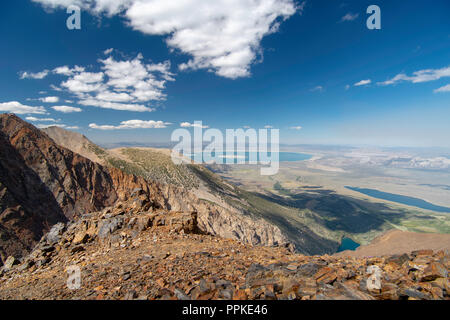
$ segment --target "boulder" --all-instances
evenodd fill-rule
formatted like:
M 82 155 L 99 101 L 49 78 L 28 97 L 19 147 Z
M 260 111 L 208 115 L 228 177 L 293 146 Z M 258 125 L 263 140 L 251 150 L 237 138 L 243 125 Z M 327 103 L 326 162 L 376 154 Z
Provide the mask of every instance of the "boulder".
M 6 260 L 4 264 L 3 269 L 4 271 L 8 271 L 12 269 L 14 265 L 16 265 L 20 262 L 13 256 L 9 256 Z
M 58 223 L 54 225 L 46 235 L 45 237 L 47 242 L 52 245 L 58 243 L 61 239 L 63 233 L 65 229 L 65 224 L 63 223 Z
M 115 217 L 110 219 L 104 220 L 100 222 L 98 230 L 98 236 L 100 239 L 104 239 L 108 237 L 114 232 L 119 229 L 123 226 L 123 218 L 119 217 Z
M 445 267 L 441 264 L 436 262 L 432 262 L 426 267 L 420 280 L 422 282 L 428 281 L 432 281 L 438 278 L 447 278 L 448 276 L 448 272 Z

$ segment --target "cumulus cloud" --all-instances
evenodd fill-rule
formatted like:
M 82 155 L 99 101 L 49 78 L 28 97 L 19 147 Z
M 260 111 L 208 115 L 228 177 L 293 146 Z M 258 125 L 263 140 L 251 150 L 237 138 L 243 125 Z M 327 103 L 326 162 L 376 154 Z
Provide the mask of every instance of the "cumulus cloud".
M 81 101 L 80 99 L 79 104 L 87 106 L 91 106 L 103 108 L 108 109 L 124 111 L 146 112 L 154 111 L 154 109 L 141 104 L 130 104 L 118 103 L 107 101 L 97 100 L 99 99 L 93 98 L 87 98 L 82 100 Z
M 79 104 L 86 106 L 90 106 L 118 110 L 142 112 L 148 112 L 156 110 L 147 105 L 152 102 L 164 101 L 167 97 L 165 90 L 168 81 L 174 81 L 174 74 L 170 71 L 171 65 L 169 61 L 158 63 L 146 63 L 141 53 L 136 56 L 137 57 L 127 60 L 116 60 L 113 56 L 109 56 L 104 59 L 99 59 L 100 66 L 100 70 L 92 71 L 80 66 L 71 67 L 67 66 L 56 67 L 51 73 L 62 76 L 67 78 L 58 85 L 51 85 L 53 89 L 59 91 L 64 90 L 70 93 L 77 99 Z M 52 97 L 42 98 L 47 100 L 41 100 L 41 101 L 54 103 L 58 101 L 51 100 Z M 114 51 L 108 49 L 105 52 L 110 54 Z
M 27 72 L 21 72 L 20 75 L 20 79 L 43 79 L 49 74 L 49 70 L 43 70 L 43 71 L 35 73 Z
M 420 83 L 438 80 L 446 77 L 450 77 L 450 66 L 439 69 L 430 69 L 420 70 L 415 72 L 410 76 L 406 75 L 405 73 L 401 73 L 390 79 L 383 82 L 377 83 L 380 85 L 391 85 L 406 81 L 407 82 Z
M 17 114 L 45 114 L 46 112 L 45 108 L 41 106 L 30 106 L 24 105 L 19 102 L 15 101 L 9 101 L 11 102 L 6 102 L 0 103 L 0 112 L 9 112 Z
M 32 0 L 46 6 L 54 8 L 59 7 L 66 7 L 71 4 L 76 4 L 87 10 L 97 14 L 103 13 L 108 16 L 119 15 L 124 17 L 133 29 L 151 35 L 167 36 L 166 42 L 169 47 L 190 55 L 192 58 L 178 67 L 182 70 L 191 69 L 205 69 L 224 77 L 232 79 L 249 76 L 251 65 L 257 61 L 258 56 L 262 51 L 260 43 L 264 36 L 278 31 L 280 23 L 297 12 L 303 12 L 305 1 L 297 6 L 294 0 L 218 0 L 211 1 L 199 0 L 168 1 L 163 0 Z
M 26 117 L 27 122 L 28 121 L 37 122 L 56 122 L 60 121 L 53 118 L 38 118 L 30 116 L 31 117 Z
M 180 127 L 189 128 L 193 127 L 192 128 L 196 127 L 201 128 L 209 128 L 209 126 L 205 125 L 200 124 L 202 123 L 196 123 L 182 122 L 181 124 L 180 122 Z
M 89 124 L 89 127 L 93 129 L 104 130 L 130 129 L 138 129 L 161 128 L 165 128 L 169 125 L 172 123 L 170 123 L 161 121 L 147 120 L 149 121 L 141 120 L 129 120 L 127 121 L 122 121 L 119 126 L 118 124 L 117 126 L 111 125 L 98 125 L 94 123 Z
M 341 22 L 349 21 L 353 21 L 357 19 L 359 16 L 359 14 L 358 13 L 354 14 L 352 13 L 348 13 L 341 18 Z
M 93 92 L 101 90 L 105 88 L 103 82 L 103 73 L 101 72 L 96 73 L 88 72 L 81 72 L 74 75 L 67 80 L 61 83 L 61 87 L 63 87 L 67 89 L 73 93 L 80 93 Z
M 61 106 L 56 106 L 52 107 L 53 110 L 64 113 L 69 113 L 82 112 L 82 109 L 80 108 L 68 106 L 63 105 Z
M 444 92 L 450 92 L 450 84 L 446 85 L 435 90 L 434 91 L 435 93 Z
M 49 103 L 57 103 L 59 101 L 59 97 L 54 96 L 51 96 L 47 97 L 40 98 L 38 99 L 42 102 Z
M 372 81 L 369 79 L 365 80 L 362 80 L 354 84 L 354 86 L 362 86 L 370 84 Z
M 53 68 L 53 73 L 62 75 L 69 76 L 73 75 L 75 73 L 80 73 L 85 71 L 85 69 L 84 67 L 76 66 L 72 68 L 71 68 L 67 66 L 62 66 L 54 69 Z
M 53 123 L 51 124 L 37 124 L 36 127 L 40 129 L 43 129 L 51 127 L 58 127 L 66 129 L 70 129 L 75 130 L 80 128 L 77 126 L 70 126 L 63 124 L 57 124 Z

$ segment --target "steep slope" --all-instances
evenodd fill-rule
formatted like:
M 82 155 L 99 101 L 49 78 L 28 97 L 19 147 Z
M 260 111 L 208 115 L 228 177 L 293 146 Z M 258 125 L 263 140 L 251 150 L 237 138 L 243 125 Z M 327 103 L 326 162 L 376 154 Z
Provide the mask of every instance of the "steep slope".
M 39 240 L 42 236 L 44 232 L 48 231 L 49 227 L 58 222 L 66 221 L 66 218 L 54 197 L 36 173 L 28 167 L 21 155 L 13 148 L 5 135 L 0 131 L 0 251 L 0 266 L 9 255 L 17 256 L 31 249 L 32 244 Z
M 72 131 L 66 130 L 56 126 L 52 126 L 47 128 L 40 129 L 45 133 L 57 144 L 66 148 L 94 162 L 101 164 L 105 164 L 102 156 L 106 154 L 105 151 L 98 147 L 83 135 L 79 133 Z
M 107 205 L 113 204 L 117 198 L 109 172 L 100 165 L 89 160 L 65 148 L 58 145 L 44 133 L 16 116 L 2 114 L 0 118 L 0 130 L 9 141 L 10 145 L 16 150 L 27 166 L 37 174 L 52 194 L 66 217 L 70 219 L 82 214 L 100 209 Z
M 37 240 L 55 223 L 72 219 L 87 212 L 98 210 L 115 202 L 117 198 L 112 179 L 107 171 L 99 165 L 68 150 L 57 145 L 44 133 L 14 115 L 2 114 L 0 118 L 0 218 L 0 255 L 3 262 L 9 254 L 19 256 L 30 249 Z

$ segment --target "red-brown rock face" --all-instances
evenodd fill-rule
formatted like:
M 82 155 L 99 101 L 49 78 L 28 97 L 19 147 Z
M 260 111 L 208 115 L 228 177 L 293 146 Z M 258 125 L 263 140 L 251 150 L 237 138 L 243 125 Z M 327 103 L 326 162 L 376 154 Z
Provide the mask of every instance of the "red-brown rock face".
M 109 172 L 101 166 L 64 148 L 57 145 L 44 133 L 14 115 L 2 114 L 0 118 L 0 252 L 3 262 L 6 255 L 19 253 L 29 249 L 53 223 L 67 220 L 88 212 L 99 210 L 114 203 L 117 197 Z

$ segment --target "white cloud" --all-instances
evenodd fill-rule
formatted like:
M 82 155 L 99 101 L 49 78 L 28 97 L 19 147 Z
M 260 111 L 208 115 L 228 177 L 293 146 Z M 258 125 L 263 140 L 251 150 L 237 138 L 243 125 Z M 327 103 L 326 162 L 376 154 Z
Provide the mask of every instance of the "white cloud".
M 341 18 L 341 22 L 348 21 L 352 21 L 356 20 L 359 16 L 359 14 L 358 13 L 352 14 L 354 13 L 348 13 Z
M 323 87 L 319 85 L 320 86 L 313 87 L 315 88 L 310 89 L 311 92 L 320 92 L 324 91 L 324 88 Z
M 58 112 L 67 113 L 82 112 L 82 109 L 80 108 L 68 106 L 61 105 L 63 106 L 55 106 L 51 108 Z
M 53 118 L 39 118 L 33 117 L 29 116 L 31 117 L 26 117 L 27 122 L 28 121 L 37 122 L 57 122 L 60 121 Z
M 210 127 L 206 125 L 201 125 L 200 123 L 196 123 L 182 122 L 181 124 L 180 122 L 180 127 L 188 128 L 192 127 L 205 128 L 205 129 Z
M 74 73 L 78 73 L 86 71 L 84 67 L 76 66 L 73 68 L 71 68 L 67 66 L 62 66 L 54 69 L 53 68 L 53 73 L 62 75 L 69 76 L 73 75 Z
M 20 79 L 42 79 L 46 77 L 49 73 L 49 70 L 43 70 L 43 71 L 35 73 L 27 72 L 21 72 L 20 75 Z
M 354 84 L 354 86 L 362 86 L 370 84 L 372 81 L 369 79 L 365 80 L 362 80 Z
M 89 127 L 93 129 L 104 130 L 130 129 L 137 129 L 160 128 L 165 128 L 169 125 L 172 123 L 170 123 L 161 121 L 147 120 L 149 121 L 141 120 L 129 120 L 127 121 L 122 121 L 119 126 L 118 124 L 117 126 L 111 125 L 98 125 L 94 123 L 89 124 Z
M 62 89 L 52 84 L 50 86 L 54 91 L 58 91 L 59 92 L 64 91 Z
M 79 66 L 70 67 L 66 66 L 56 67 L 52 72 L 59 75 L 67 77 L 67 79 L 61 82 L 59 87 L 55 85 L 50 86 L 55 90 L 60 91 L 64 89 L 73 95 L 81 105 L 97 107 L 109 109 L 142 112 L 146 112 L 155 111 L 148 104 L 155 101 L 164 101 L 167 97 L 165 90 L 168 81 L 174 81 L 174 74 L 170 71 L 171 65 L 169 61 L 158 63 L 145 63 L 142 54 L 138 54 L 135 58 L 128 60 L 116 60 L 111 56 L 99 60 L 101 71 L 95 72 L 87 71 L 85 67 Z M 109 49 L 104 52 L 110 53 L 114 51 Z M 48 99 L 44 102 L 57 102 Z
M 110 49 L 106 49 L 103 53 L 106 55 L 108 55 L 112 53 L 114 49 L 112 48 L 108 48 Z
M 39 98 L 39 99 L 41 102 L 50 103 L 57 103 L 59 101 L 59 97 L 53 96 L 48 96 L 50 97 Z
M 125 111 L 146 112 L 150 112 L 155 110 L 153 109 L 141 104 L 130 104 L 118 103 L 106 101 L 99 100 L 94 98 L 86 98 L 88 99 L 80 100 L 78 103 L 82 105 L 89 106 L 99 107 L 101 108 L 117 110 Z
M 264 128 L 267 129 L 271 129 L 274 127 L 270 125 L 265 125 Z
M 119 93 L 106 90 L 100 92 L 96 95 L 96 99 L 105 101 L 124 102 L 129 102 L 134 100 L 134 98 L 129 94 L 125 92 L 121 92 Z
M 415 83 L 419 83 L 433 81 L 438 80 L 445 77 L 450 77 L 450 66 L 439 69 L 429 69 L 421 70 L 414 72 L 412 76 L 409 76 L 404 73 L 401 73 L 390 79 L 386 81 L 377 83 L 380 85 L 392 85 L 401 82 L 405 81 Z
M 101 90 L 105 87 L 103 83 L 103 73 L 101 72 L 96 73 L 88 72 L 81 72 L 76 74 L 67 80 L 61 83 L 61 86 L 65 88 L 74 93 L 81 93 L 97 91 Z
M 43 129 L 51 127 L 55 127 L 66 128 L 68 127 L 64 124 L 57 124 L 51 123 L 53 124 L 38 124 L 34 126 L 38 127 L 36 128 Z
M 350 85 L 347 84 L 345 87 L 345 90 L 349 90 L 350 89 Z
M 140 53 L 135 59 L 124 61 L 117 61 L 112 57 L 99 61 L 104 64 L 102 68 L 109 79 L 107 84 L 112 90 L 119 91 L 120 95 L 109 92 L 105 92 L 103 96 L 96 98 L 110 101 L 130 101 L 134 100 L 139 101 L 165 100 L 166 96 L 163 91 L 167 81 L 173 81 L 173 75 L 170 71 L 171 66 L 169 61 L 157 64 L 147 64 L 143 63 L 143 58 Z M 123 91 L 127 91 L 127 94 L 123 94 Z M 108 100 L 109 97 L 113 100 Z
M 66 7 L 70 4 L 76 4 L 96 14 L 103 13 L 109 16 L 118 15 L 125 17 L 129 26 L 138 31 L 151 35 L 167 36 L 166 41 L 169 47 L 190 55 L 192 59 L 179 66 L 181 70 L 190 69 L 206 69 L 224 77 L 233 79 L 250 75 L 250 66 L 257 61 L 257 57 L 262 51 L 260 43 L 264 36 L 278 31 L 281 21 L 286 20 L 297 11 L 301 13 L 304 8 L 304 2 L 296 7 L 295 0 L 216 0 L 212 1 L 198 0 L 169 1 L 163 0 L 32 0 L 46 6 L 55 7 Z
M 301 130 L 302 128 L 302 126 L 294 126 L 290 128 L 296 130 Z
M 444 92 L 450 92 L 450 84 L 446 85 L 435 90 L 434 91 L 435 93 Z
M 9 112 L 17 114 L 45 114 L 46 112 L 45 108 L 41 106 L 30 106 L 24 105 L 19 102 L 15 101 L 9 101 L 11 102 L 6 102 L 0 103 L 0 112 Z

